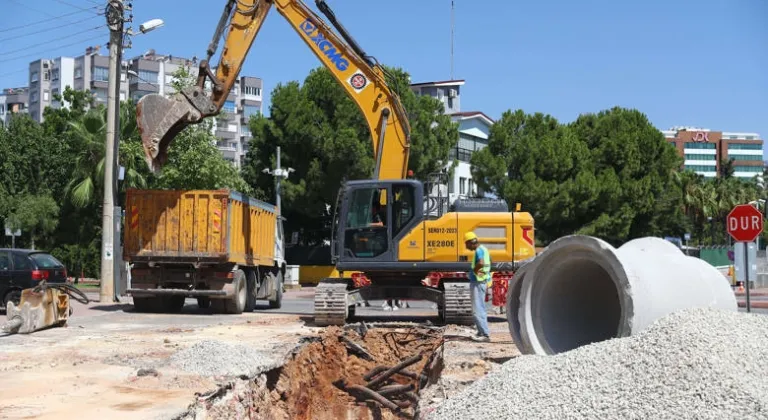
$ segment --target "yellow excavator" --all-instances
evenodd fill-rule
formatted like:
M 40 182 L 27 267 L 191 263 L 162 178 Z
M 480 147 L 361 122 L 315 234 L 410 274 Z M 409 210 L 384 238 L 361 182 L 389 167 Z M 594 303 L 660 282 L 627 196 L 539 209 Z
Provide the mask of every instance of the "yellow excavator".
M 372 179 L 346 182 L 341 189 L 335 207 L 331 246 L 333 260 L 341 277 L 325 279 L 316 287 L 314 313 L 316 325 L 343 325 L 359 302 L 384 299 L 414 299 L 431 301 L 437 305 L 442 322 L 471 325 L 473 312 L 467 274 L 472 253 L 464 247 L 463 235 L 472 230 L 491 253 L 493 276 L 507 276 L 535 254 L 532 215 L 517 208 L 511 213 L 503 200 L 462 199 L 449 203 L 444 172 L 433 176 L 425 183 L 407 177 L 410 146 L 410 128 L 406 112 L 397 94 L 388 88 L 388 71 L 361 48 L 341 24 L 324 0 L 316 0 L 317 8 L 335 28 L 338 34 L 300 0 L 228 0 L 207 52 L 207 59 L 200 61 L 197 84 L 169 98 L 156 94 L 145 95 L 137 103 L 137 117 L 148 165 L 156 171 L 166 162 L 169 144 L 181 130 L 219 112 L 234 85 L 246 57 L 268 13 L 273 6 L 290 24 L 318 58 L 330 71 L 363 113 L 370 130 L 376 164 Z M 214 72 L 209 63 L 226 28 L 225 44 Z M 213 88 L 206 92 L 207 79 Z

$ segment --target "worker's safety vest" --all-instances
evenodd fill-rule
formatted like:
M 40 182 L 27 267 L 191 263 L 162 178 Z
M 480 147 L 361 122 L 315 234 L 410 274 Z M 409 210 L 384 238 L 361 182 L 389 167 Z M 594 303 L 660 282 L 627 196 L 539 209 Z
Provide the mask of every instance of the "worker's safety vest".
M 470 280 L 473 281 L 484 282 L 488 283 L 491 281 L 491 277 L 490 273 L 491 269 L 491 261 L 489 253 L 487 249 L 483 246 L 479 245 L 475 251 L 473 259 L 471 265 Z M 481 272 L 479 276 L 475 274 L 475 269 L 476 263 L 481 257 L 483 261 L 483 267 Z

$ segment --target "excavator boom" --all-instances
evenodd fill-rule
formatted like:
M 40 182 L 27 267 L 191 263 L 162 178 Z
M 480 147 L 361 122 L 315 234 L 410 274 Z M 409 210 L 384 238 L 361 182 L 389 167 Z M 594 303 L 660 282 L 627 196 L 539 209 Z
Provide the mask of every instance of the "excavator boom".
M 370 131 L 376 163 L 373 179 L 402 179 L 406 177 L 410 147 L 410 128 L 405 111 L 398 96 L 388 88 L 386 70 L 364 52 L 338 21 L 328 5 L 322 0 L 316 0 L 317 7 L 331 22 L 340 34 L 341 38 L 316 14 L 300 0 L 253 0 L 249 3 L 239 0 L 228 0 L 207 52 L 207 59 L 201 61 L 196 85 L 186 88 L 169 98 L 154 93 L 141 98 L 137 105 L 137 118 L 148 165 L 155 172 L 166 163 L 168 149 L 175 136 L 187 126 L 198 123 L 220 111 L 236 81 L 246 57 L 272 5 L 286 19 L 306 44 L 343 87 L 362 112 Z M 215 75 L 208 64 L 217 49 L 218 42 L 228 24 L 228 30 Z M 211 82 L 210 94 L 206 88 L 206 80 Z

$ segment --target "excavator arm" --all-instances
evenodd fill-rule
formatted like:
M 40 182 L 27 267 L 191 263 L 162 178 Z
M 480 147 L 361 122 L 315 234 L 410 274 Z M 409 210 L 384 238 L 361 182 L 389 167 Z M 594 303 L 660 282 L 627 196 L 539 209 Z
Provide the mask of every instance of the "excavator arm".
M 206 117 L 218 114 L 236 81 L 246 57 L 272 5 L 286 19 L 316 56 L 330 71 L 363 113 L 371 134 L 376 165 L 373 179 L 402 179 L 406 177 L 410 147 L 410 128 L 406 114 L 398 96 L 388 88 L 386 70 L 364 52 L 338 21 L 328 5 L 322 0 L 315 0 L 318 8 L 336 28 L 341 38 L 316 14 L 300 0 L 228 0 L 207 53 L 207 59 L 201 61 L 196 85 L 184 89 L 170 98 L 155 94 L 143 96 L 137 104 L 137 118 L 148 165 L 155 172 L 167 161 L 167 150 L 174 137 L 187 126 L 199 123 Z M 218 47 L 218 42 L 227 24 L 229 27 L 215 75 L 208 63 Z M 211 93 L 206 92 L 205 81 L 211 80 Z

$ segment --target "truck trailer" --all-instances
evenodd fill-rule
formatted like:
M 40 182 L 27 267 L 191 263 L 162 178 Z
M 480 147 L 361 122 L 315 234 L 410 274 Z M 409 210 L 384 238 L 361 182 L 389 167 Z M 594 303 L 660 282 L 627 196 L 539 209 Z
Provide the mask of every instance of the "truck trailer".
M 186 298 L 196 298 L 200 309 L 211 308 L 214 313 L 238 314 L 253 311 L 257 300 L 268 300 L 270 309 L 281 307 L 286 267 L 284 256 L 282 221 L 277 208 L 273 205 L 230 190 L 155 190 L 129 189 L 126 193 L 123 257 L 131 266 L 131 283 L 125 293 L 133 297 L 135 309 L 140 312 L 181 312 Z

